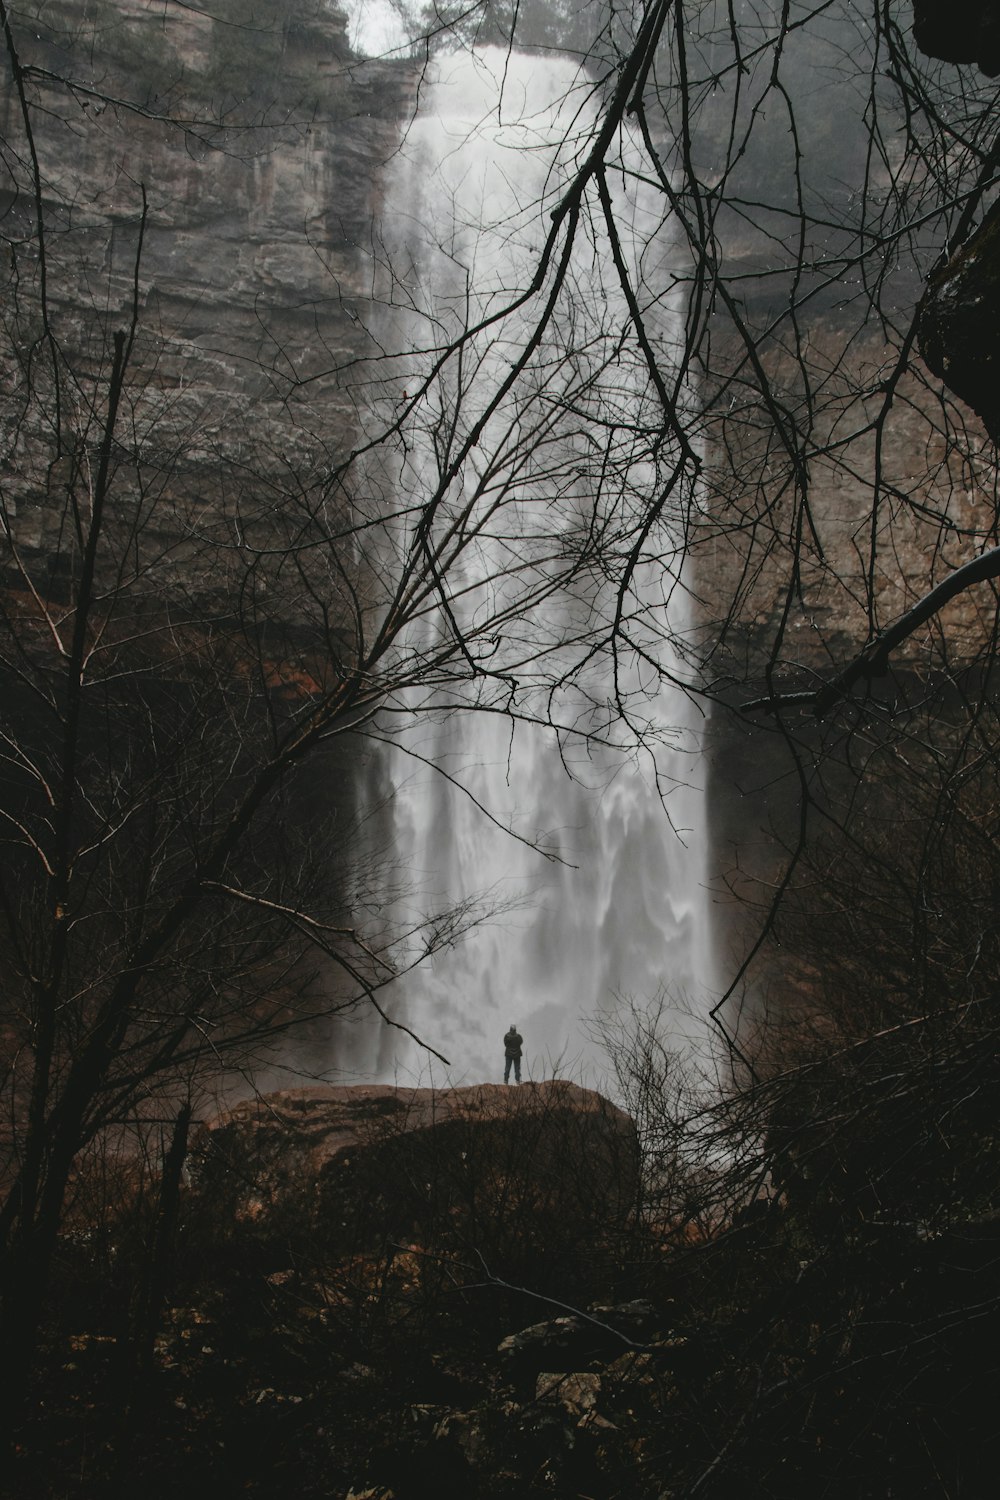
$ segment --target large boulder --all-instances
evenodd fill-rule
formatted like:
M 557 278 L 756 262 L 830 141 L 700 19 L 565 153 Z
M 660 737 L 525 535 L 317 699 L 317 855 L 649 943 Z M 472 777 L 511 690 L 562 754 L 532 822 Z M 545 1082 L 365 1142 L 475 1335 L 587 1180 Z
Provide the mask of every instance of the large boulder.
M 636 1197 L 637 1145 L 634 1122 L 600 1094 L 561 1080 L 513 1087 L 486 1085 L 452 1089 L 411 1089 L 380 1085 L 298 1088 L 245 1101 L 205 1125 L 194 1142 L 190 1162 L 192 1197 L 218 1242 L 231 1239 L 264 1251 L 276 1263 L 307 1252 L 329 1257 L 377 1250 L 391 1242 L 413 1249 L 482 1254 L 497 1275 L 514 1270 L 512 1260 L 530 1256 L 535 1280 L 543 1264 L 564 1265 L 569 1249 L 608 1235 L 627 1218 Z

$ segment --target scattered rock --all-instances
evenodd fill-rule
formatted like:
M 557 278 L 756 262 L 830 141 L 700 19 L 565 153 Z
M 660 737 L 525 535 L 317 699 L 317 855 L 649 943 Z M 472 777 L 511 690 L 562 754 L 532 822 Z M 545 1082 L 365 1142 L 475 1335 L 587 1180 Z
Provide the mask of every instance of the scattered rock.
M 647 1387 L 654 1384 L 652 1372 L 654 1363 L 651 1354 L 644 1352 L 630 1352 L 620 1356 L 608 1366 L 605 1373 L 608 1380 L 623 1387 L 629 1387 L 639 1385 Z
M 498 1346 L 498 1354 L 509 1369 L 542 1368 L 538 1361 L 559 1356 L 570 1360 L 585 1344 L 589 1335 L 583 1320 L 575 1316 L 565 1316 L 533 1324 L 504 1338 Z M 569 1369 L 572 1365 L 563 1363 L 560 1368 Z
M 433 1435 L 446 1413 L 446 1408 L 428 1403 L 417 1403 L 408 1407 L 404 1413 L 404 1421 L 422 1435 Z
M 451 1444 L 458 1449 L 468 1465 L 474 1468 L 487 1461 L 490 1451 L 489 1441 L 481 1420 L 476 1413 L 454 1411 L 448 1413 L 439 1420 L 434 1429 L 433 1436 L 436 1442 Z
M 535 1399 L 542 1402 L 558 1402 L 573 1418 L 581 1418 L 595 1410 L 602 1387 L 601 1376 L 588 1372 L 572 1372 L 568 1373 L 542 1372 L 536 1378 Z
M 498 1346 L 498 1354 L 509 1378 L 516 1382 L 537 1377 L 543 1372 L 573 1372 L 592 1362 L 614 1360 L 634 1343 L 645 1347 L 660 1322 L 655 1309 L 649 1301 L 638 1300 L 621 1304 L 594 1304 L 586 1315 L 566 1315 L 534 1324 L 504 1338 Z M 679 1341 L 658 1338 L 655 1346 L 674 1345 Z
M 645 1299 L 635 1299 L 627 1302 L 615 1304 L 591 1304 L 587 1310 L 591 1317 L 636 1342 L 649 1334 L 662 1319 L 662 1310 L 658 1313 L 652 1303 Z

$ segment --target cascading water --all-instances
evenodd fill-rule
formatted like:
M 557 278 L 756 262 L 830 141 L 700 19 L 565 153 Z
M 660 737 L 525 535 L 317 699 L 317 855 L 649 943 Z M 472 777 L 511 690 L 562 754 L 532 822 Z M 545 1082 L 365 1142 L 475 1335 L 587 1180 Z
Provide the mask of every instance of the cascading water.
M 509 716 L 457 691 L 401 695 L 394 721 L 410 716 L 390 755 L 394 852 L 413 887 L 393 912 L 402 927 L 486 893 L 494 916 L 396 981 L 386 1007 L 450 1060 L 446 1070 L 396 1031 L 371 1023 L 369 1056 L 355 1062 L 380 1077 L 456 1083 L 495 1078 L 502 1063 L 502 1033 L 514 1021 L 525 1037 L 528 1076 L 593 1076 L 598 1065 L 585 1021 L 626 995 L 644 1003 L 665 990 L 679 1035 L 697 1029 L 712 982 L 695 712 L 685 694 L 620 663 L 616 692 L 638 708 L 646 746 L 634 754 L 608 706 L 615 692 L 607 659 L 587 665 L 590 624 L 609 608 L 599 576 L 533 606 L 528 631 L 545 672 L 519 673 Z M 598 106 L 591 83 L 570 60 L 486 49 L 443 57 L 434 64 L 386 187 L 381 230 L 387 269 L 383 335 L 388 348 L 438 351 L 477 321 L 518 300 L 531 281 L 552 211 L 585 144 Z M 459 482 L 466 502 L 476 486 L 503 499 L 517 489 L 516 514 L 531 547 L 538 516 L 546 516 L 545 545 L 550 548 L 553 507 L 570 537 L 603 482 L 609 453 L 635 490 L 657 484 L 647 453 L 630 453 L 630 415 L 647 400 L 644 367 L 624 334 L 629 321 L 607 245 L 593 227 L 579 238 L 560 311 L 546 332 L 546 345 L 518 389 L 490 418 Z M 393 478 L 402 494 L 428 493 L 460 431 L 468 431 L 505 378 L 538 313 L 530 298 L 453 358 L 413 410 Z M 508 531 L 491 523 L 448 576 L 454 597 L 488 586 L 492 608 L 518 583 L 504 579 Z M 635 577 L 634 635 L 670 609 L 670 635 L 683 637 L 685 601 L 672 570 L 645 565 Z M 643 216 L 628 254 L 670 258 L 662 230 L 620 162 L 615 191 L 623 224 Z M 415 354 L 397 364 L 385 402 L 405 405 L 427 377 L 436 353 Z M 431 613 L 410 627 L 412 648 L 430 653 L 443 621 Z M 676 297 L 654 313 L 667 340 L 678 315 Z M 495 643 L 500 661 L 527 659 L 505 639 Z M 654 631 L 663 668 L 675 673 L 660 626 Z M 553 707 L 563 733 L 531 723 Z M 566 680 L 554 700 L 543 689 L 561 673 Z

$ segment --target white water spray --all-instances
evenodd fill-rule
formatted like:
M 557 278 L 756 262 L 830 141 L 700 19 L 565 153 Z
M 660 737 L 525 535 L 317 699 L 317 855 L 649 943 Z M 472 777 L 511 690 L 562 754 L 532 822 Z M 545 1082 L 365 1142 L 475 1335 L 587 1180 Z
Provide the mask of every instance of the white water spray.
M 624 995 L 643 1002 L 666 990 L 680 1036 L 702 1026 L 711 974 L 696 714 L 684 692 L 663 685 L 649 664 L 647 691 L 635 667 L 585 666 L 591 623 L 611 606 L 597 577 L 566 596 L 555 594 L 494 642 L 491 669 L 520 662 L 510 712 L 447 711 L 459 692 L 404 696 L 394 707 L 415 712 L 390 758 L 394 851 L 413 888 L 393 916 L 416 929 L 427 914 L 488 894 L 500 911 L 397 982 L 387 1008 L 451 1060 L 446 1071 L 395 1031 L 382 1027 L 365 1065 L 381 1078 L 460 1083 L 498 1077 L 503 1064 L 502 1033 L 513 1021 L 525 1037 L 528 1076 L 593 1076 L 596 1058 L 584 1023 Z M 587 149 L 598 105 L 592 84 L 569 60 L 484 49 L 438 60 L 387 184 L 382 226 L 388 266 L 386 336 L 397 348 L 438 349 L 527 290 L 564 185 Z M 477 487 L 497 500 L 497 515 L 447 578 L 458 611 L 468 590 L 467 620 L 521 585 L 505 572 L 510 547 L 531 551 L 533 528 L 551 550 L 554 508 L 570 547 L 612 465 L 619 488 L 648 492 L 660 482 L 648 452 L 635 444 L 634 419 L 649 398 L 644 365 L 627 335 L 628 315 L 601 230 L 581 228 L 562 307 L 530 372 L 532 399 L 522 383 L 490 419 L 462 479 L 463 504 Z M 471 341 L 414 411 L 394 480 L 404 495 L 429 492 L 455 438 L 472 426 L 505 377 L 538 313 L 537 298 Z M 668 673 L 679 667 L 664 644 L 667 610 L 671 635 L 682 638 L 688 621 L 675 570 L 645 564 L 633 583 L 632 634 Z M 625 254 L 669 287 L 659 199 L 646 204 L 619 160 L 615 190 Z M 405 405 L 430 370 L 434 355 L 414 353 L 386 400 Z M 637 711 L 647 745 L 632 755 L 612 710 L 616 688 Z M 649 309 L 666 342 L 677 327 L 677 296 Z M 547 677 L 573 672 L 572 684 L 548 701 L 542 671 L 523 670 L 532 653 Z M 551 704 L 564 732 L 556 735 L 529 721 Z M 514 544 L 509 529 L 515 515 L 528 541 Z M 439 617 L 424 626 L 432 645 Z

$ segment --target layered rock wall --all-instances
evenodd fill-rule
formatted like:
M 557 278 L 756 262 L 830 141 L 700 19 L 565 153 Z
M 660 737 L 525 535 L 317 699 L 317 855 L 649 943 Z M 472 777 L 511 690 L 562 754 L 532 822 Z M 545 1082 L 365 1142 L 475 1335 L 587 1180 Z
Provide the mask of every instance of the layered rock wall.
M 27 305 L 29 287 L 40 306 L 43 268 L 47 313 L 59 347 L 79 380 L 90 379 L 99 406 L 111 375 L 113 334 L 139 320 L 129 376 L 129 436 L 144 463 L 170 475 L 161 507 L 163 530 L 181 530 L 217 502 L 221 488 L 257 472 L 307 481 L 351 451 L 364 421 L 355 388 L 365 382 L 358 368 L 374 350 L 367 332 L 379 261 L 380 184 L 415 96 L 415 72 L 406 62 L 360 62 L 349 49 L 344 15 L 317 0 L 261 7 L 250 26 L 240 7 L 213 6 L 215 14 L 135 0 L 83 10 L 73 0 L 15 11 L 12 24 L 34 133 L 28 140 L 17 90 L 8 85 L 0 102 L 0 128 L 11 147 L 0 189 L 0 210 L 7 240 L 10 306 Z M 1 458 L 17 544 L 44 559 L 60 547 L 58 498 L 67 476 L 52 466 L 53 434 L 28 409 L 28 390 L 54 378 L 40 358 L 3 371 L 12 410 L 23 397 L 26 418 L 4 433 Z M 45 239 L 44 269 L 35 233 L 31 151 L 37 158 Z M 12 329 L 22 351 L 39 328 Z M 64 409 L 64 427 L 81 429 L 85 419 Z

